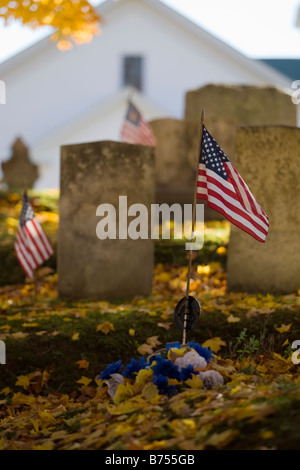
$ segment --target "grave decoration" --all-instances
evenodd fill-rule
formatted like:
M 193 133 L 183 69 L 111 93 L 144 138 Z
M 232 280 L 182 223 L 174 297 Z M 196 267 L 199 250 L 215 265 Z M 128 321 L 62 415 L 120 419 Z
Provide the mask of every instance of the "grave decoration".
M 127 364 L 125 369 L 120 360 L 111 364 L 102 372 L 98 378 L 106 383 L 108 387 L 108 392 L 112 399 L 118 401 L 121 395 L 130 392 L 130 394 L 147 393 L 152 384 L 156 386 L 160 394 L 164 394 L 170 397 L 187 387 L 192 386 L 201 388 L 202 386 L 207 389 L 223 384 L 223 377 L 219 372 L 213 369 L 213 353 L 210 349 L 203 347 L 199 344 L 192 342 L 181 346 L 179 341 L 174 343 L 167 343 L 165 349 L 157 351 L 146 359 L 142 356 L 139 360 L 133 359 Z

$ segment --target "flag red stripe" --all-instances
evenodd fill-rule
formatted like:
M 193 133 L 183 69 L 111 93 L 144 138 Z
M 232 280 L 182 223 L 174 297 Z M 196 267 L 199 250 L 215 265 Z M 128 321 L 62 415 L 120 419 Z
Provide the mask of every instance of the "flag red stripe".
M 226 200 L 220 193 L 210 188 L 209 191 L 209 196 L 216 199 L 226 207 L 230 210 L 229 211 L 233 212 L 239 216 L 246 221 L 248 221 L 253 227 L 254 228 L 260 232 L 265 235 L 267 235 L 268 231 L 262 226 L 255 222 L 251 216 L 248 212 L 240 209 Z M 203 197 L 199 196 L 200 200 Z M 232 217 L 229 212 L 228 214 Z M 222 210 L 225 212 L 225 209 Z
M 255 215 L 262 216 L 268 224 L 268 217 L 257 202 L 256 200 L 250 191 L 248 187 L 236 170 L 231 164 L 225 164 L 226 169 L 229 173 L 233 180 L 233 184 L 236 190 L 238 190 L 238 186 L 239 184 L 240 189 L 239 190 L 242 198 L 244 199 L 246 198 L 250 205 L 252 211 Z M 239 183 L 235 185 L 236 181 Z
M 43 245 L 44 248 L 46 252 L 47 260 L 53 253 L 53 251 L 51 246 L 38 220 L 36 218 L 32 220 L 32 224 L 33 224 L 39 237 L 39 239 Z
M 29 244 L 31 252 L 34 257 L 38 263 L 38 264 L 42 264 L 43 260 L 43 257 L 41 252 L 37 245 L 37 244 L 29 229 L 28 225 L 30 221 L 28 223 L 27 221 L 25 228 L 27 232 L 27 234 L 29 238 Z
M 211 185 L 217 186 L 217 187 L 229 197 L 230 197 L 238 202 L 236 203 L 240 203 L 240 201 L 235 192 L 228 188 L 228 185 L 232 185 L 224 180 L 224 184 L 221 177 L 219 180 L 215 177 L 212 177 L 207 174 L 206 175 L 207 184 L 204 183 L 206 182 L 197 182 L 197 187 L 207 187 L 209 192 L 211 189 Z M 265 217 L 260 214 L 256 213 L 252 215 L 254 216 L 260 220 L 267 228 L 268 226 L 268 221 L 266 221 Z M 240 204 L 242 208 L 244 207 Z M 202 174 L 203 170 L 201 170 Z
M 26 248 L 22 242 L 17 240 L 15 244 L 15 248 L 20 250 L 20 251 L 25 259 L 27 264 L 29 265 L 31 269 L 35 269 L 37 265 L 33 260 L 30 254 L 26 249 Z
M 207 205 L 213 209 L 217 211 L 223 215 L 233 224 L 249 234 L 257 240 L 261 242 L 264 242 L 266 237 L 260 237 L 248 227 L 244 225 L 233 217 L 224 211 L 221 207 L 216 205 L 210 201 L 209 201 L 207 197 L 201 197 L 200 199 L 208 200 L 207 201 Z
M 23 255 L 24 255 L 28 263 L 31 267 L 34 270 L 37 265 L 35 261 L 31 255 L 31 252 L 29 251 L 26 239 L 25 235 L 24 237 L 23 229 L 19 226 L 16 240 L 16 244 L 22 248 Z
M 33 272 L 29 266 L 27 264 L 22 255 L 18 249 L 16 249 L 16 254 L 19 262 L 22 268 L 28 277 L 32 278 L 33 276 Z

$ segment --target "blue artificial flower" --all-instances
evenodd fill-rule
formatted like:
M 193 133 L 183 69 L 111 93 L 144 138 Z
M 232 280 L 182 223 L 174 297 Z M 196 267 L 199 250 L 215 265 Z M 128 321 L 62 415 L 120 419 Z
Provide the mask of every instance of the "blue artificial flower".
M 134 373 L 138 373 L 141 369 L 145 368 L 146 364 L 144 357 L 141 357 L 138 362 L 134 359 L 131 359 L 130 363 L 128 365 L 127 363 L 127 368 L 123 371 L 122 375 L 128 378 L 132 378 L 134 374 Z
M 105 370 L 103 371 L 102 372 L 98 378 L 102 379 L 100 380 L 105 380 L 110 378 L 111 376 L 111 374 L 118 373 L 121 367 L 121 360 L 118 361 L 110 364 L 109 364 Z
M 205 347 L 202 347 L 200 344 L 192 342 L 190 342 L 189 341 L 188 346 L 192 348 L 201 356 L 205 359 L 207 363 L 209 362 L 213 355 L 213 351 Z
M 192 365 L 188 365 L 188 366 L 181 369 L 180 374 L 180 380 L 185 381 L 192 378 L 192 374 L 196 374 L 198 372 L 195 372 L 193 367 Z
M 154 373 L 154 375 L 159 375 L 171 378 L 180 379 L 180 374 L 179 369 L 177 365 L 174 365 L 172 361 L 161 357 L 156 355 L 155 359 L 156 363 L 152 368 Z
M 177 393 L 176 385 L 175 387 L 174 385 L 170 386 L 168 384 L 168 380 L 166 376 L 160 375 L 154 375 L 152 379 L 152 381 L 158 388 L 160 394 L 166 394 L 170 396 L 172 396 Z

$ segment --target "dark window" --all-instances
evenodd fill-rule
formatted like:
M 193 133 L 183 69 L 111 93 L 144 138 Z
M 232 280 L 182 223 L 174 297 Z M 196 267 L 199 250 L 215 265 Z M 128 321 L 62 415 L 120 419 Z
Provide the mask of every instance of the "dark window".
M 132 86 L 141 91 L 143 86 L 142 79 L 143 57 L 138 56 L 126 56 L 123 60 L 123 86 Z

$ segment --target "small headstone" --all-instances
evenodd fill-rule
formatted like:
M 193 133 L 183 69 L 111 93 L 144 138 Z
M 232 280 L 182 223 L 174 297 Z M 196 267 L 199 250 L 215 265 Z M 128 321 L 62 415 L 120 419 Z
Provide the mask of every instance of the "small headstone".
M 38 166 L 32 163 L 28 154 L 28 149 L 24 143 L 20 138 L 17 138 L 12 147 L 12 155 L 10 160 L 2 162 L 2 167 L 3 175 L 2 182 L 6 184 L 10 190 L 15 190 L 22 189 L 25 187 L 32 188 L 35 182 L 39 176 Z
M 154 151 L 152 147 L 141 146 L 107 141 L 63 146 L 61 150 L 61 172 L 60 215 L 58 246 L 58 261 L 59 295 L 63 297 L 86 299 L 118 299 L 150 294 L 152 289 L 153 263 L 153 243 L 151 239 L 119 239 L 119 196 L 127 196 L 128 209 L 134 203 L 144 204 L 150 214 L 150 207 L 154 200 Z M 96 216 L 96 210 L 100 204 L 110 204 L 116 208 L 116 229 L 117 239 L 99 239 L 96 233 L 97 224 L 102 218 Z M 128 223 L 134 218 L 128 217 Z M 122 217 L 127 215 L 122 211 Z
M 238 228 L 232 225 L 227 263 L 228 289 L 238 291 L 274 293 L 289 293 L 299 289 L 300 281 L 300 170 L 299 160 L 300 128 L 279 126 L 241 127 L 237 132 L 236 153 L 236 168 L 269 218 L 270 222 L 269 232 L 265 243 L 260 243 Z

